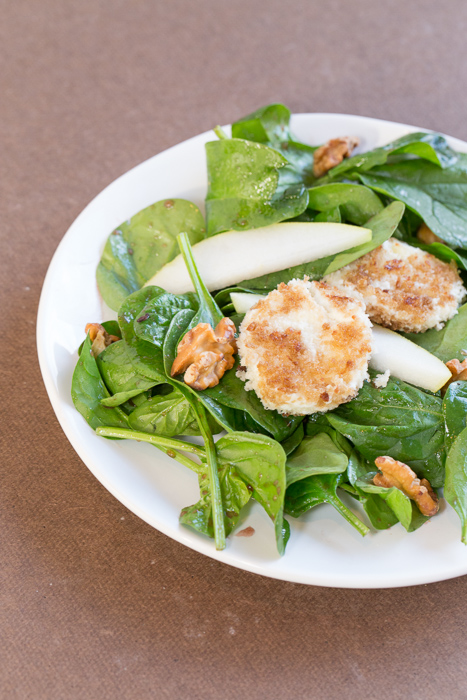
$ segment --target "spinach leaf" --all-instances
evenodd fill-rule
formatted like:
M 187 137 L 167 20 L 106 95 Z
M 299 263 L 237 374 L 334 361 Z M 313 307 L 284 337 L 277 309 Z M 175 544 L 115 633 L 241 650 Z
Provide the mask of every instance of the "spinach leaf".
M 285 546 L 283 528 L 283 506 L 285 490 L 285 454 L 281 446 L 273 440 L 264 436 L 239 432 L 230 434 L 217 441 L 216 446 L 219 463 L 219 474 L 224 506 L 224 522 L 227 535 L 235 527 L 242 507 L 249 499 L 250 495 L 261 504 L 275 524 L 276 541 L 279 553 L 283 554 Z M 209 494 L 205 490 L 204 475 L 200 477 L 201 500 L 193 506 L 183 509 L 180 521 L 210 536 L 212 531 Z
M 394 202 L 366 222 L 365 227 L 371 229 L 373 234 L 371 241 L 342 252 L 321 259 L 241 282 L 239 286 L 254 292 L 263 291 L 269 291 L 277 287 L 280 282 L 286 283 L 295 278 L 302 278 L 306 275 L 312 280 L 317 280 L 346 265 L 379 246 L 393 234 L 404 212 L 404 206 L 398 202 Z
M 97 271 L 97 283 L 105 302 L 114 310 L 118 310 L 124 299 L 130 294 L 141 288 L 157 271 L 178 254 L 176 238 L 180 232 L 185 231 L 193 244 L 205 238 L 205 225 L 203 217 L 197 207 L 190 202 L 182 199 L 160 201 L 144 209 L 115 229 L 107 240 Z
M 137 372 L 132 363 L 128 347 L 124 340 L 110 344 L 96 359 L 97 364 L 101 375 L 112 396 L 102 400 L 102 405 L 107 406 L 117 406 L 122 404 L 132 398 L 156 385 L 154 379 L 149 379 Z
M 337 495 L 337 487 L 346 480 L 345 472 L 336 474 L 327 474 L 310 476 L 294 483 L 289 486 L 287 490 L 285 502 L 285 512 L 295 517 L 298 517 L 312 508 L 323 503 L 328 503 L 334 507 L 360 534 L 365 535 L 369 532 L 368 528 L 340 499 Z
M 365 227 L 372 231 L 372 239 L 368 242 L 337 254 L 333 257 L 325 271 L 325 275 L 338 270 L 383 244 L 387 240 L 389 239 L 396 229 L 404 212 L 405 206 L 400 202 L 393 202 L 366 222 Z
M 358 154 L 346 159 L 329 171 L 325 177 L 317 182 L 324 182 L 345 176 L 351 171 L 363 173 L 377 166 L 385 165 L 389 156 L 401 155 L 405 154 L 415 156 L 425 160 L 439 168 L 447 168 L 455 164 L 458 159 L 458 155 L 448 144 L 444 137 L 435 133 L 416 132 L 403 136 L 395 141 L 362 154 Z M 416 159 L 417 166 L 424 162 Z
M 467 427 L 457 437 L 448 453 L 446 461 L 446 477 L 444 487 L 444 496 L 446 500 L 454 509 L 457 513 L 461 521 L 462 531 L 461 539 L 464 544 L 467 544 Z
M 333 208 L 324 210 L 316 214 L 313 220 L 316 222 L 324 222 L 341 223 L 342 220 L 340 208 L 338 206 Z
M 196 297 L 190 294 L 177 296 L 168 293 L 158 287 L 146 287 L 129 296 L 123 303 L 119 311 L 119 321 L 123 337 L 128 346 L 127 350 L 130 360 L 136 371 L 145 376 L 160 382 L 168 382 L 164 369 L 163 352 L 163 343 L 168 329 L 173 318 L 180 310 L 185 309 L 192 310 L 192 317 L 198 307 Z
M 190 404 L 180 391 L 174 389 L 169 395 L 157 395 L 148 399 L 133 410 L 128 420 L 131 429 L 171 437 L 179 435 L 201 435 L 196 416 Z M 219 432 L 223 429 L 211 418 L 208 423 L 213 434 Z
M 296 482 L 312 475 L 321 474 L 332 474 L 345 472 L 348 465 L 348 458 L 346 454 L 338 448 L 328 434 L 324 433 L 319 433 L 312 437 L 309 436 L 305 437 L 297 449 L 288 457 L 286 467 L 286 473 L 287 487 Z
M 234 123 L 232 127 L 232 137 L 266 144 L 279 151 L 302 176 L 305 182 L 312 180 L 313 154 L 316 148 L 297 142 L 291 134 L 289 126 L 291 113 L 289 109 L 281 104 L 272 104 L 261 108 Z
M 465 258 L 448 246 L 440 242 L 436 242 L 429 244 L 424 244 L 415 238 L 406 239 L 405 242 L 406 242 L 414 247 L 416 247 L 428 252 L 444 262 L 449 262 L 454 261 L 459 268 L 465 271 L 467 270 L 467 258 Z
M 390 378 L 386 387 L 377 388 L 370 382 L 365 382 L 357 397 L 327 414 L 327 419 L 334 428 L 350 440 L 364 457 L 372 462 L 379 456 L 387 455 L 406 463 L 421 477 L 427 478 L 434 487 L 442 486 L 444 479 L 444 461 L 445 455 L 444 440 L 445 432 L 441 398 L 425 392 L 398 379 Z
M 354 173 L 365 185 L 382 194 L 405 203 L 407 207 L 420 216 L 431 230 L 450 246 L 467 249 L 467 155 L 459 154 L 457 162 L 453 166 L 443 169 L 427 161 L 411 160 L 401 163 L 389 164 L 366 173 Z
M 281 442 L 281 444 L 287 456 L 288 456 L 294 452 L 300 444 L 303 439 L 305 434 L 303 421 L 294 432 L 287 438 Z
M 279 152 L 262 144 L 238 139 L 227 139 L 206 144 L 208 175 L 208 191 L 206 199 L 206 206 L 208 234 L 213 235 L 230 229 L 239 230 L 261 227 L 297 216 L 306 209 L 308 201 L 308 192 L 299 175 Z
M 371 523 L 376 529 L 381 530 L 388 529 L 397 523 L 398 519 L 391 508 L 381 496 L 375 493 L 370 493 L 366 490 L 360 489 L 357 482 L 366 480 L 368 474 L 371 470 L 367 465 L 361 455 L 353 448 L 349 458 L 347 473 L 350 483 L 354 488 L 363 507 Z
M 88 333 L 73 374 L 71 392 L 73 403 L 75 407 L 82 415 L 93 430 L 100 426 L 127 427 L 128 421 L 126 414 L 119 407 L 109 408 L 101 405 L 101 400 L 109 397 L 110 395 L 100 374 L 99 368 L 91 350 L 92 344 Z
M 463 381 L 459 381 L 450 384 L 443 400 L 443 410 L 446 432 L 445 436 L 446 448 L 449 450 L 457 436 L 467 427 L 467 382 Z
M 451 320 L 447 322 L 442 330 L 431 329 L 423 333 L 407 333 L 403 335 L 413 342 L 429 351 L 444 362 L 447 362 L 452 359 L 464 359 L 464 355 L 467 355 L 467 303 L 459 308 L 457 313 Z
M 384 501 L 385 501 L 394 514 L 397 519 L 409 533 L 417 529 L 430 519 L 422 515 L 416 505 L 400 490 L 394 487 L 390 488 L 380 487 L 372 483 L 372 478 L 376 472 L 368 473 L 367 480 L 360 480 L 356 482 L 356 487 L 367 494 L 377 495 Z
M 332 184 L 317 186 L 309 190 L 309 199 L 308 208 L 317 210 L 323 212 L 335 208 L 339 206 L 343 219 L 362 226 L 372 217 L 379 213 L 384 208 L 382 203 L 378 196 L 370 189 L 360 185 L 345 183 L 332 183 Z

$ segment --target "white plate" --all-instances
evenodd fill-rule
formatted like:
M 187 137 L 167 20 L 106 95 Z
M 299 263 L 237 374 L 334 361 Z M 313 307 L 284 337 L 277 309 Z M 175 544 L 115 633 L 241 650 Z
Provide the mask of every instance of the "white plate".
M 399 524 L 388 531 L 372 533 L 363 538 L 328 505 L 320 506 L 298 520 L 291 518 L 292 534 L 283 558 L 277 556 L 271 521 L 256 503 L 247 508 L 241 524 L 254 526 L 255 535 L 249 539 L 231 536 L 224 551 L 217 552 L 212 541 L 178 524 L 178 518 L 181 508 L 198 501 L 197 476 L 149 445 L 130 441 L 108 441 L 95 435 L 72 405 L 70 390 L 72 373 L 77 360 L 76 350 L 83 339 L 85 323 L 107 318 L 95 283 L 95 271 L 106 238 L 114 228 L 143 208 L 160 199 L 178 197 L 189 199 L 202 207 L 206 188 L 205 142 L 215 139 L 213 132 L 206 132 L 151 158 L 125 174 L 110 185 L 91 202 L 70 227 L 53 257 L 43 287 L 38 316 L 37 339 L 41 370 L 52 405 L 64 431 L 80 457 L 100 482 L 129 509 L 155 528 L 187 546 L 222 562 L 259 574 L 295 582 L 325 586 L 357 588 L 395 587 L 433 582 L 467 573 L 467 549 L 460 541 L 460 523 L 454 511 L 443 504 L 439 515 L 410 536 Z M 354 134 L 360 137 L 362 152 L 418 129 L 401 124 L 348 115 L 303 114 L 292 117 L 292 128 L 298 139 L 310 144 L 318 144 L 338 135 Z M 450 138 L 452 146 L 467 152 L 467 143 Z

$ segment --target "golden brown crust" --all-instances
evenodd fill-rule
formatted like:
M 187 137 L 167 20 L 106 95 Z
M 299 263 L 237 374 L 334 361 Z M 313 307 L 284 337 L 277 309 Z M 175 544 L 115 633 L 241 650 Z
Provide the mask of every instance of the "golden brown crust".
M 309 413 L 329 410 L 355 396 L 365 377 L 371 348 L 371 329 L 361 301 L 321 282 L 311 283 L 295 280 L 287 284 L 281 283 L 276 290 L 250 310 L 241 326 L 239 344 L 242 365 L 246 367 L 244 376 L 266 407 L 285 413 Z
M 395 487 L 402 491 L 406 496 L 415 501 L 422 514 L 429 517 L 433 516 L 439 511 L 439 504 L 438 497 L 432 488 L 428 480 L 424 479 L 420 480 L 409 466 L 388 456 L 380 456 L 375 460 L 375 464 L 382 473 L 376 474 L 373 479 L 373 484 L 386 488 Z
M 340 137 L 330 140 L 315 150 L 314 154 L 313 167 L 313 175 L 317 178 L 321 177 L 344 160 L 344 158 L 349 157 L 354 149 L 359 143 L 359 138 L 350 136 L 352 137 Z
M 456 313 L 457 307 L 464 295 L 465 291 L 455 265 L 447 264 L 430 254 L 395 240 L 391 239 L 384 244 L 342 269 L 326 278 L 329 283 L 354 288 L 363 296 L 368 314 L 373 322 L 396 331 L 413 332 L 423 332 L 449 319 Z
M 85 328 L 85 333 L 89 334 L 92 345 L 91 350 L 94 357 L 96 357 L 112 343 L 121 339 L 117 336 L 109 334 L 101 324 L 95 323 L 88 323 Z
M 208 323 L 201 323 L 187 333 L 179 344 L 176 357 L 171 368 L 171 377 L 185 372 L 184 382 L 196 390 L 203 390 L 217 385 L 225 372 L 233 367 L 235 361 L 233 356 L 237 350 L 235 336 L 236 329 L 234 323 L 228 318 L 223 318 L 214 329 Z

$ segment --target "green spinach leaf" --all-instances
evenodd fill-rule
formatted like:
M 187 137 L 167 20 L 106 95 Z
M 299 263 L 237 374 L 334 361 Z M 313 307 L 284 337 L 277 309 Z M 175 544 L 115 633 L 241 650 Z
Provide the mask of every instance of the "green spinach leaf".
M 96 358 L 97 364 L 101 375 L 112 396 L 102 400 L 102 405 L 107 406 L 116 406 L 120 405 L 153 387 L 156 383 L 153 379 L 149 379 L 137 372 L 132 363 L 131 358 L 127 344 L 123 340 L 111 344 Z
M 100 426 L 128 427 L 128 419 L 125 413 L 118 407 L 108 408 L 102 405 L 101 401 L 109 397 L 109 392 L 102 378 L 96 361 L 91 350 L 92 344 L 88 333 L 73 374 L 71 393 L 73 404 L 93 430 Z
M 458 155 L 448 144 L 444 137 L 435 133 L 416 132 L 403 136 L 395 141 L 367 152 L 351 156 L 329 171 L 325 177 L 317 182 L 325 182 L 348 175 L 350 171 L 363 173 L 375 167 L 384 165 L 390 156 L 403 155 L 418 156 L 417 160 L 411 162 L 421 163 L 420 159 L 424 159 L 439 168 L 447 168 L 455 164 L 458 159 Z
M 420 216 L 431 230 L 444 241 L 454 248 L 467 248 L 467 155 L 459 154 L 457 162 L 453 166 L 443 169 L 427 161 L 414 160 L 386 165 L 364 173 L 355 173 L 364 184 L 379 193 L 404 202 L 408 208 Z
M 198 208 L 191 202 L 181 199 L 160 201 L 144 209 L 115 229 L 107 240 L 97 271 L 97 280 L 100 292 L 108 306 L 117 311 L 126 297 L 141 288 L 157 271 L 178 254 L 176 236 L 184 230 L 193 244 L 205 238 L 205 225 L 203 217 Z
M 227 139 L 206 144 L 208 173 L 208 191 L 206 199 L 206 206 L 208 233 L 212 235 L 228 230 L 241 230 L 265 226 L 297 216 L 306 209 L 308 201 L 308 192 L 300 176 L 279 152 L 265 145 L 239 139 Z
M 293 483 L 312 475 L 323 474 L 333 474 L 345 472 L 348 465 L 348 457 L 342 450 L 338 448 L 329 435 L 325 433 L 319 433 L 312 437 L 308 436 L 304 438 L 298 448 L 288 457 L 286 467 L 286 478 L 288 487 Z
M 179 435 L 196 436 L 201 434 L 196 416 L 190 403 L 179 390 L 174 389 L 169 395 L 157 395 L 148 399 L 133 410 L 128 419 L 130 427 L 134 430 L 161 435 L 169 437 L 174 437 Z M 212 418 L 208 419 L 210 428 L 214 435 L 223 429 Z
M 467 382 L 463 381 L 458 381 L 450 384 L 443 400 L 443 410 L 446 432 L 445 436 L 446 448 L 449 449 L 456 438 L 467 427 Z
M 345 183 L 333 183 L 331 184 L 318 186 L 309 190 L 309 199 L 308 208 L 323 212 L 338 207 L 343 219 L 352 223 L 363 226 L 371 218 L 384 209 L 383 205 L 379 197 L 370 189 L 360 185 Z
M 372 462 L 379 456 L 387 455 L 406 463 L 421 477 L 427 478 L 434 487 L 442 486 L 444 479 L 444 463 L 445 455 L 444 440 L 445 432 L 441 398 L 423 391 L 398 379 L 390 378 L 386 387 L 377 388 L 370 382 L 365 382 L 357 397 L 327 414 L 327 419 L 335 429 L 350 440 L 364 457 Z
M 463 359 L 467 352 L 467 303 L 459 308 L 457 313 L 451 320 L 447 322 L 442 330 L 431 329 L 423 333 L 410 333 L 404 334 L 408 339 L 426 349 L 444 362 L 447 362 L 452 359 Z
M 314 179 L 312 174 L 313 156 L 316 147 L 312 147 L 296 141 L 290 131 L 289 125 L 291 113 L 288 108 L 281 104 L 273 104 L 261 108 L 234 123 L 232 127 L 232 137 L 265 144 L 279 151 L 301 175 L 305 183 Z
M 446 500 L 454 509 L 457 513 L 461 521 L 461 539 L 464 544 L 467 544 L 467 427 L 458 436 L 453 443 L 446 459 L 446 477 L 444 487 L 444 496 Z
M 295 517 L 298 517 L 312 508 L 323 503 L 328 503 L 334 507 L 360 534 L 365 535 L 369 532 L 369 528 L 346 506 L 337 495 L 337 487 L 346 480 L 345 472 L 336 474 L 327 474 L 310 476 L 294 483 L 289 486 L 287 490 L 285 502 L 285 512 Z
M 274 523 L 278 552 L 283 555 L 285 546 L 284 539 L 283 508 L 285 489 L 285 454 L 281 446 L 269 437 L 240 432 L 228 434 L 215 443 L 219 462 L 219 474 L 224 506 L 224 518 L 226 533 L 231 532 L 238 520 L 241 509 L 251 496 L 260 503 Z M 200 476 L 201 500 L 196 504 L 182 511 L 181 522 L 189 525 L 211 536 L 210 498 L 204 487 L 204 477 Z

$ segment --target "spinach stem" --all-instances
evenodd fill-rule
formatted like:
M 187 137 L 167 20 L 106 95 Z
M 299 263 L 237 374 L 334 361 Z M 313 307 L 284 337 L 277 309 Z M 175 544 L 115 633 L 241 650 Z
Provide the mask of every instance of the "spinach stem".
M 175 439 L 124 428 L 118 428 L 102 426 L 96 429 L 96 434 L 105 437 L 121 438 L 147 442 L 161 448 L 166 452 L 169 450 L 179 450 L 192 453 L 204 458 L 206 457 L 205 449 L 197 445 L 183 441 Z
M 329 499 L 329 503 L 363 536 L 369 533 L 370 529 L 336 496 Z
M 211 431 L 208 424 L 205 409 L 199 402 L 197 406 L 193 406 L 197 416 L 199 427 L 205 443 L 208 472 L 210 485 L 213 521 L 214 537 L 217 551 L 225 548 L 225 533 L 224 516 L 218 469 L 217 454 L 215 445 Z
M 217 125 L 213 130 L 219 139 L 224 140 L 225 140 L 229 138 L 225 131 L 223 130 L 221 126 Z
M 224 317 L 219 308 L 212 298 L 198 272 L 187 233 L 183 232 L 177 236 L 179 247 L 190 277 L 199 299 L 200 307 L 200 311 L 204 307 L 211 317 L 214 326 Z M 199 319 L 207 322 L 207 318 Z M 200 315 L 198 311 L 196 318 Z

